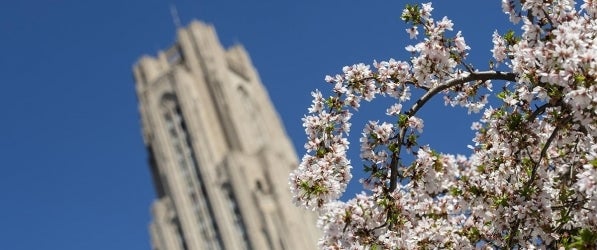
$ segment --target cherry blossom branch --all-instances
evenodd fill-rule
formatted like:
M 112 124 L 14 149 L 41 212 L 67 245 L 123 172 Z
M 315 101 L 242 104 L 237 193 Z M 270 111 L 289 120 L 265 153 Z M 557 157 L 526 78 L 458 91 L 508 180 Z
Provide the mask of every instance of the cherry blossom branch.
M 294 202 L 304 208 L 320 212 L 318 225 L 324 232 L 319 246 L 323 249 L 371 248 L 390 249 L 441 248 L 472 249 L 483 247 L 511 249 L 592 247 L 597 245 L 597 228 L 594 213 L 597 202 L 597 140 L 595 136 L 597 105 L 594 70 L 597 66 L 597 47 L 595 43 L 597 4 L 587 0 L 579 8 L 574 1 L 542 1 L 502 0 L 502 10 L 510 16 L 510 21 L 521 26 L 521 33 L 511 31 L 501 34 L 495 31 L 492 37 L 493 47 L 488 71 L 477 71 L 465 61 L 470 49 L 460 31 L 452 37 L 453 23 L 448 17 L 436 21 L 431 17 L 432 3 L 407 5 L 400 18 L 413 26 L 406 30 L 411 39 L 416 39 L 422 27 L 426 38 L 405 48 L 413 54 L 408 61 L 391 60 L 373 63 L 373 69 L 362 63 L 343 67 L 341 74 L 325 77 L 336 95 L 325 99 L 319 91 L 311 92 L 314 98 L 308 114 L 302 119 L 308 139 L 305 147 L 307 151 L 296 171 L 291 172 L 290 183 Z M 436 152 L 426 144 L 417 149 L 417 138 L 422 134 L 423 120 L 415 115 L 426 103 L 444 93 L 446 105 L 467 107 L 471 113 L 483 111 L 482 117 L 470 126 L 475 132 L 473 152 L 470 157 Z M 391 97 L 397 100 L 385 113 L 398 123 L 371 120 L 365 127 L 361 139 L 361 158 L 372 166 L 364 165 L 370 177 L 362 181 L 369 192 L 359 194 L 345 202 L 339 200 L 352 176 L 347 151 L 352 112 L 358 112 L 361 101 L 370 101 L 379 97 Z M 511 82 L 497 96 L 501 101 L 501 108 L 486 108 L 490 95 L 478 91 L 491 90 L 491 79 Z M 401 151 L 403 147 L 416 158 L 409 165 L 402 162 Z M 411 88 L 423 94 L 411 99 Z M 508 72 L 493 71 L 501 67 Z M 402 108 L 408 101 L 410 108 Z M 402 188 L 403 181 L 410 182 Z
M 413 116 L 423 105 L 437 94 L 444 90 L 467 82 L 474 81 L 501 80 L 512 81 L 516 81 L 517 75 L 514 73 L 509 72 L 491 71 L 484 71 L 480 72 L 475 72 L 468 75 L 464 77 L 460 78 L 453 79 L 445 83 L 432 88 L 428 91 L 418 100 L 416 102 L 406 114 L 409 116 Z
M 466 76 L 460 78 L 456 78 L 448 81 L 444 84 L 439 85 L 430 89 L 420 98 L 414 104 L 405 114 L 409 117 L 413 116 L 431 99 L 436 95 L 447 89 L 472 81 L 479 81 L 479 83 L 489 80 L 497 80 L 516 81 L 517 75 L 511 72 L 489 71 L 484 71 L 480 72 L 473 72 Z M 398 168 L 398 162 L 394 159 L 396 154 L 399 157 L 402 146 L 399 146 L 393 154 L 390 166 L 390 186 L 389 190 L 390 192 L 394 191 L 397 186 Z M 404 145 L 407 126 L 401 128 L 398 138 L 401 144 L 400 145 Z

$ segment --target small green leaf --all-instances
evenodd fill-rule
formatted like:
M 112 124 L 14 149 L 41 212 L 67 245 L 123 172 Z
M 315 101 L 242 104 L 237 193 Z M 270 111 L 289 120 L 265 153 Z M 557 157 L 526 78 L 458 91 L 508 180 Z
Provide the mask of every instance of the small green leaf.
M 409 117 L 407 116 L 409 115 L 404 114 L 400 114 L 399 116 L 398 125 L 399 127 L 403 127 L 405 126 L 407 122 Z
M 502 91 L 498 93 L 497 92 L 497 97 L 502 100 L 504 100 L 506 98 L 507 94 L 507 93 L 506 91 Z
M 583 228 L 578 233 L 578 235 L 572 237 L 572 241 L 570 242 L 571 244 L 567 247 L 578 249 L 595 249 L 596 246 L 597 248 L 597 232 L 593 232 L 590 230 Z
M 505 33 L 503 37 L 507 44 L 510 45 L 514 45 L 520 41 L 520 37 L 518 37 L 516 36 L 514 31 L 513 30 L 509 30 L 509 31 Z
M 389 150 L 394 153 L 395 152 L 397 151 L 398 147 L 399 146 L 395 143 L 390 143 L 390 145 L 388 147 Z
M 456 187 L 451 187 L 449 191 L 452 196 L 458 196 L 462 195 L 463 191 L 462 193 L 462 190 L 461 190 Z
M 597 168 L 597 158 L 594 159 L 590 161 L 590 162 L 593 167 L 593 168 Z

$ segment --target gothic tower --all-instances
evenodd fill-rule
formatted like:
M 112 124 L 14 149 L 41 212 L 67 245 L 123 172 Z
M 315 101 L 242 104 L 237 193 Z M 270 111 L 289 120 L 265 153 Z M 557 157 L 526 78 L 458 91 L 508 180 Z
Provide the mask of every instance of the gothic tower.
M 315 216 L 293 206 L 288 186 L 288 174 L 297 164 L 297 156 L 265 89 L 244 48 L 238 45 L 228 49 L 222 47 L 212 26 L 194 20 L 187 28 L 179 28 L 176 42 L 170 49 L 158 52 L 157 57 L 143 56 L 133 68 L 143 132 L 143 137 L 149 157 L 149 163 L 157 195 L 151 209 L 153 217 L 150 227 L 153 250 L 246 249 L 260 250 L 267 249 L 314 249 L 319 234 L 315 226 Z

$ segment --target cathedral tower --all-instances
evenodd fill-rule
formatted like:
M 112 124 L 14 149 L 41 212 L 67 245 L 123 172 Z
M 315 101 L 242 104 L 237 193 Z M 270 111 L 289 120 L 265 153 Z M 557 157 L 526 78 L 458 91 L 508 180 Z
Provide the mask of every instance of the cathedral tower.
M 153 217 L 150 227 L 153 250 L 242 249 L 262 250 L 267 249 L 314 249 L 319 234 L 315 226 L 315 215 L 307 213 L 293 205 L 288 187 L 288 173 L 297 166 L 297 156 L 265 89 L 244 48 L 238 45 L 228 49 L 222 47 L 212 26 L 194 20 L 187 28 L 179 28 L 176 43 L 169 49 L 158 52 L 157 57 L 143 56 L 134 66 L 134 75 L 145 144 L 149 157 L 149 163 L 157 195 L 151 209 Z

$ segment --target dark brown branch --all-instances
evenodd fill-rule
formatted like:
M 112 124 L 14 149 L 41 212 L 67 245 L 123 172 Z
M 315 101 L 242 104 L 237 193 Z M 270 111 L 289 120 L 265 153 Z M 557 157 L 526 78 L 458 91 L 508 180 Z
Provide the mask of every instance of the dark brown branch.
M 552 107 L 554 106 L 549 103 L 544 103 L 546 104 L 542 105 L 535 110 L 528 118 L 527 120 L 530 122 L 532 122 L 532 120 L 536 119 L 539 115 L 543 114 L 548 107 Z
M 398 172 L 397 173 L 398 167 L 398 153 L 393 151 L 390 166 L 391 171 L 390 174 L 390 192 L 394 191 L 395 190 L 397 186 L 397 182 Z
M 465 77 L 453 79 L 445 83 L 432 88 L 428 91 L 418 100 L 416 102 L 406 114 L 410 117 L 414 115 L 423 105 L 437 94 L 444 90 L 448 89 L 452 87 L 472 81 L 502 80 L 511 81 L 516 81 L 517 75 L 513 73 L 509 72 L 489 71 L 484 71 L 482 72 L 475 72 Z
M 450 80 L 443 84 L 437 86 L 430 89 L 420 98 L 416 102 L 405 114 L 410 117 L 414 116 L 425 104 L 427 102 L 436 95 L 445 90 L 468 82 L 475 81 L 483 82 L 489 80 L 497 80 L 516 81 L 517 75 L 511 72 L 489 71 L 483 71 L 481 72 L 473 72 L 467 76 Z M 394 191 L 397 186 L 398 168 L 398 164 L 390 164 L 390 185 L 389 192 Z M 400 145 L 397 150 L 393 155 L 399 156 L 401 149 L 405 142 L 405 138 L 407 126 L 401 128 L 398 138 Z

